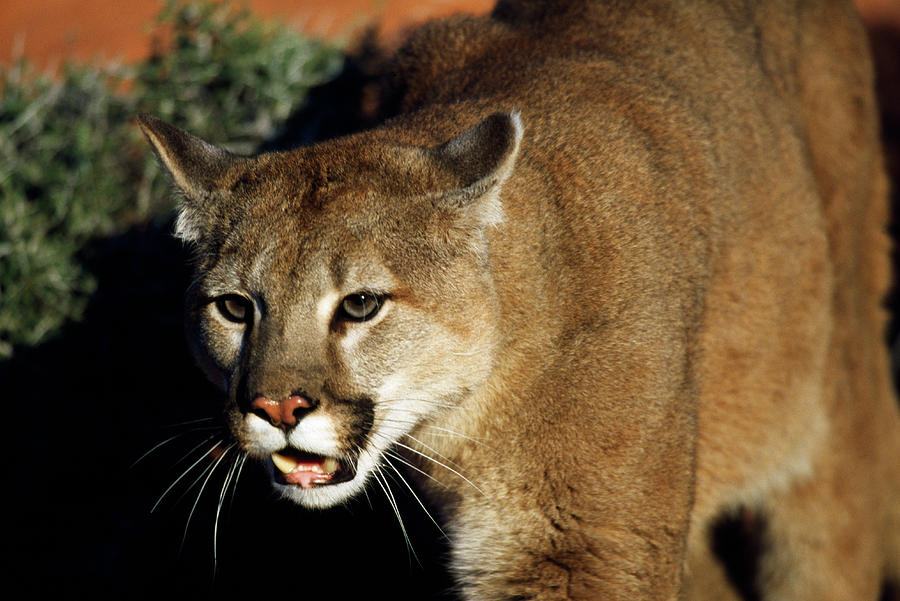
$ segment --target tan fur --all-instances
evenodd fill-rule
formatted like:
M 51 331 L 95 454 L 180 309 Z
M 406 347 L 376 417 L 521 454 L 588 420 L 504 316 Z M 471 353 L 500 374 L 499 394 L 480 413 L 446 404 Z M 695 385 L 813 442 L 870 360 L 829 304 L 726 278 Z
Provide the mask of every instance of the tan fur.
M 351 482 L 305 490 L 281 486 L 283 494 L 306 506 L 332 505 L 359 491 L 384 452 L 399 452 L 427 476 L 420 484 L 440 506 L 452 541 L 452 566 L 466 599 L 736 599 L 710 549 L 711 524 L 743 507 L 766 524 L 756 586 L 762 600 L 877 600 L 882 579 L 900 579 L 900 419 L 888 376 L 881 302 L 887 288 L 886 193 L 865 35 L 849 1 L 548 2 L 502 0 L 488 17 L 458 17 L 422 26 L 398 54 L 386 107 L 396 115 L 374 130 L 290 152 L 247 158 L 231 156 L 148 116 L 138 120 L 185 199 L 178 231 L 198 249 L 197 283 L 189 293 L 189 325 L 200 364 L 228 393 L 234 435 L 249 454 L 262 458 L 284 446 L 360 462 L 360 474 Z M 293 431 L 276 428 L 249 405 L 258 394 L 276 400 L 300 394 L 315 405 Z M 354 323 L 340 316 L 342 299 L 359 292 L 384 295 L 384 306 L 371 320 Z M 251 316 L 245 324 L 224 320 L 216 300 L 227 294 L 246 299 Z

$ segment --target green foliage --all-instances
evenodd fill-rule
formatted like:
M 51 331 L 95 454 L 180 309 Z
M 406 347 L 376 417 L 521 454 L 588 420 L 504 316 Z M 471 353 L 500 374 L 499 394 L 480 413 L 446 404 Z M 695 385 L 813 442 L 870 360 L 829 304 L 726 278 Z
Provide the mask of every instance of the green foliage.
M 324 78 L 335 73 L 341 64 L 341 55 L 334 49 L 318 43 L 303 40 L 289 30 L 256 20 L 246 11 L 235 10 L 228 5 L 170 3 L 161 15 L 163 22 L 173 25 L 169 51 L 160 53 L 138 66 L 136 75 L 142 110 L 151 110 L 159 117 L 205 137 L 230 142 L 236 151 L 250 152 L 263 140 L 269 137 L 297 106 L 309 87 L 322 83 Z
M 211 141 L 230 144 L 232 151 L 249 152 L 274 134 L 289 115 L 303 105 L 309 88 L 327 80 L 339 70 L 343 57 L 338 49 L 307 39 L 281 25 L 263 22 L 230 4 L 213 4 L 168 0 L 156 23 L 158 46 L 150 58 L 131 66 L 66 66 L 59 78 L 36 74 L 24 60 L 9 68 L 0 66 L 0 270 L 0 358 L 11 356 L 16 346 L 37 344 L 53 336 L 67 321 L 79 319 L 96 284 L 81 264 L 85 247 L 92 239 L 112 235 L 144 220 L 166 217 L 172 208 L 166 181 L 130 119 L 138 112 L 150 112 Z

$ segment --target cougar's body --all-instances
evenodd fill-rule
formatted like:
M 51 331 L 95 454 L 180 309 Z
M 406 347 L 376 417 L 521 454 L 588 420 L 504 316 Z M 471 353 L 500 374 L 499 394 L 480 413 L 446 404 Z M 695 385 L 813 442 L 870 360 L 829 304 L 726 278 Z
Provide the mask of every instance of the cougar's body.
M 711 525 L 725 514 L 748 510 L 764 524 L 764 548 L 755 582 L 762 600 L 877 599 L 882 583 L 900 572 L 900 419 L 888 374 L 882 303 L 887 287 L 886 194 L 867 40 L 850 2 L 598 2 L 501 1 L 490 15 L 434 21 L 413 32 L 395 60 L 385 122 L 373 130 L 283 153 L 238 158 L 147 116 L 139 121 L 184 197 L 178 233 L 197 247 L 197 283 L 189 293 L 188 327 L 202 367 L 227 390 L 231 428 L 246 453 L 275 460 L 276 488 L 303 506 L 322 507 L 341 502 L 373 481 L 385 457 L 400 456 L 441 511 L 452 544 L 451 566 L 467 599 L 737 599 L 711 549 Z

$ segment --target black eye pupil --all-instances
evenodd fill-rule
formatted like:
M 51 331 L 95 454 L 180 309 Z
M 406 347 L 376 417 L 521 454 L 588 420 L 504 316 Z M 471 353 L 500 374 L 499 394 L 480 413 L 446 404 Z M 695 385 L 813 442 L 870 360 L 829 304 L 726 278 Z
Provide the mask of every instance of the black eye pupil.
M 347 318 L 357 321 L 364 321 L 372 318 L 377 312 L 381 305 L 381 301 L 379 297 L 373 294 L 365 293 L 357 293 L 345 297 L 341 305 L 342 312 Z

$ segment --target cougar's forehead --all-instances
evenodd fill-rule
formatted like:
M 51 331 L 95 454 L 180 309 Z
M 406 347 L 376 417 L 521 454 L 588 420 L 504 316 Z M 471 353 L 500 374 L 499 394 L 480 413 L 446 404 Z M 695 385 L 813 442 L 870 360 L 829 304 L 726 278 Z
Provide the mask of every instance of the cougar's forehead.
M 229 208 L 221 212 L 220 224 L 226 231 L 213 234 L 224 238 L 218 248 L 210 248 L 206 255 L 233 262 L 249 291 L 264 290 L 270 293 L 278 286 L 281 297 L 300 293 L 306 298 L 336 289 L 350 294 L 355 288 L 372 290 L 392 274 L 384 273 L 389 269 L 397 279 L 410 284 L 412 259 L 422 254 L 422 244 L 429 245 L 427 222 L 432 218 L 432 206 L 425 191 L 434 184 L 417 171 L 415 161 L 402 161 L 394 154 L 414 151 L 400 150 L 392 153 L 374 144 L 367 149 L 345 148 L 339 144 L 327 152 L 302 149 L 287 155 L 262 155 L 234 186 Z
M 379 248 L 378 227 L 366 223 L 365 209 L 352 198 L 332 203 L 328 208 L 304 208 L 285 203 L 260 202 L 249 208 L 227 237 L 219 254 L 219 263 L 213 271 L 231 279 L 229 283 L 251 293 L 264 292 L 271 302 L 276 297 L 291 304 L 306 303 L 309 310 L 323 295 L 360 286 L 369 287 L 387 286 L 393 278 L 379 258 L 384 254 Z

